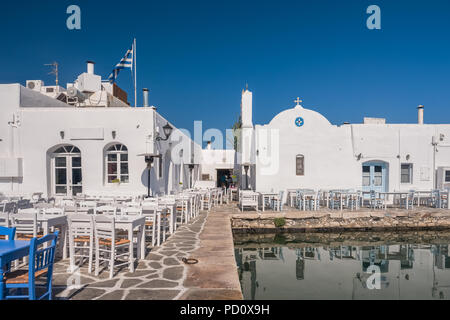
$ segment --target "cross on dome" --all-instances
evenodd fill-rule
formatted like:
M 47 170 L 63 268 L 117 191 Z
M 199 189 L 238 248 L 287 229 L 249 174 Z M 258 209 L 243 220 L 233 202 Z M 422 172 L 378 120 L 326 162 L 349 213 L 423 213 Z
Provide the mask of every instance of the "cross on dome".
M 297 106 L 301 106 L 299 105 L 304 101 L 302 100 L 298 97 L 294 102 L 295 102 Z

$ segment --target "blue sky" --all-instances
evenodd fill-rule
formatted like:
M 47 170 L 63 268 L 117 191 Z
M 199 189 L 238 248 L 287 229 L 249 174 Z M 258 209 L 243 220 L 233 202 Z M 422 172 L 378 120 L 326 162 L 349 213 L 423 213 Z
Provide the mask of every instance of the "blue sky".
M 417 104 L 426 105 L 425 118 L 426 123 L 450 123 L 450 0 L 409 1 L 357 0 L 238 1 L 234 0 L 194 1 L 129 1 L 55 0 L 51 1 L 4 2 L 0 11 L 1 59 L 0 83 L 25 82 L 26 79 L 42 79 L 48 84 L 53 84 L 54 78 L 42 64 L 59 61 L 61 83 L 72 82 L 78 74 L 85 71 L 85 60 L 96 60 L 96 72 L 106 78 L 131 44 L 133 37 L 138 39 L 138 86 L 150 88 L 150 102 L 158 107 L 159 112 L 181 128 L 192 129 L 194 120 L 203 120 L 203 128 L 230 128 L 239 115 L 241 91 L 247 82 L 254 95 L 254 123 L 268 123 L 277 113 L 294 105 L 293 100 L 299 95 L 304 101 L 304 106 L 319 111 L 336 125 L 344 122 L 361 123 L 364 116 L 385 117 L 392 123 L 413 123 L 417 121 Z M 66 8 L 72 4 L 80 5 L 82 12 L 82 31 L 71 31 L 66 28 Z M 381 7 L 382 30 L 367 30 L 365 9 L 373 3 Z M 118 80 L 120 86 L 127 90 L 132 101 L 131 74 L 122 70 Z

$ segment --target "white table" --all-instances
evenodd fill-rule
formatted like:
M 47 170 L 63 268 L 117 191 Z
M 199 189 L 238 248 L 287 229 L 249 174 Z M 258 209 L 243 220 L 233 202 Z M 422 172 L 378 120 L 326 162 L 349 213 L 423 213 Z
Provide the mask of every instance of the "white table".
M 265 200 L 271 201 L 273 199 L 278 199 L 279 195 L 278 193 L 271 193 L 261 192 L 259 193 L 262 201 L 262 210 L 264 213 L 265 209 Z
M 67 234 L 68 228 L 67 219 L 65 215 L 49 215 L 37 214 L 37 221 L 43 231 L 43 235 L 45 236 L 49 234 L 51 228 L 56 227 L 60 227 L 61 231 L 60 236 L 58 240 L 61 241 L 62 239 L 63 253 L 63 259 L 67 259 Z
M 409 210 L 409 196 L 411 192 L 379 192 L 380 198 L 383 194 L 384 196 L 384 202 L 385 210 L 387 210 L 387 201 L 385 200 L 388 200 L 390 195 L 392 195 L 394 204 L 395 204 L 395 199 L 398 195 L 399 199 L 399 203 L 401 209 L 401 206 L 402 208 L 401 201 L 404 197 L 402 196 L 406 195 L 405 199 L 406 201 L 405 202 L 406 210 Z

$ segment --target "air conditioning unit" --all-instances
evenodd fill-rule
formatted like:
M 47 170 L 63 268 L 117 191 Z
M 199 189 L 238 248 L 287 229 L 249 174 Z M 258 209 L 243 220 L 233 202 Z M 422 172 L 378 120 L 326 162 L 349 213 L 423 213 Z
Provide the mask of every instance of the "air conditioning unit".
M 93 93 L 101 90 L 101 76 L 93 75 L 94 74 L 82 73 L 78 78 L 78 88 L 81 92 L 85 93 L 85 92 L 89 93 Z
M 44 82 L 41 80 L 27 80 L 26 83 L 26 87 L 29 89 L 40 92 L 42 87 L 44 86 Z

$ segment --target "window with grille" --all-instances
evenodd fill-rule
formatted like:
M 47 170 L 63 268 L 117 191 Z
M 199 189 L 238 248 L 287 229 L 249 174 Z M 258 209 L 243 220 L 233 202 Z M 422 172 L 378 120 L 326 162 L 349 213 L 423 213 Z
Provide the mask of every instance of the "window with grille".
M 304 156 L 302 155 L 298 155 L 296 158 L 296 175 L 299 176 L 304 176 L 305 172 L 304 165 Z
M 106 155 L 107 183 L 128 183 L 129 181 L 128 153 L 127 147 L 121 144 L 117 144 L 112 146 L 107 150 Z
M 448 171 L 446 171 L 445 174 L 445 182 L 450 182 L 450 170 Z
M 406 184 L 410 184 L 412 183 L 412 179 L 413 165 L 411 164 L 402 164 L 401 167 L 401 183 Z

